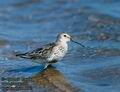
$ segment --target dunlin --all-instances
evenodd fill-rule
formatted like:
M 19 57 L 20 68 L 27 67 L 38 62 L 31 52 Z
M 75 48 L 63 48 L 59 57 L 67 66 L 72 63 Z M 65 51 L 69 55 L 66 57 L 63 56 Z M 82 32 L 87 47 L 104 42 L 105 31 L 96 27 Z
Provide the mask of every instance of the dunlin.
M 60 33 L 57 37 L 56 41 L 52 43 L 47 44 L 40 48 L 36 49 L 32 51 L 21 54 L 19 54 L 15 55 L 23 58 L 32 59 L 40 59 L 44 62 L 41 62 L 45 65 L 44 69 L 46 69 L 48 65 L 53 64 L 51 63 L 55 63 L 60 60 L 64 57 L 68 50 L 68 42 L 71 41 L 76 43 L 82 46 L 83 47 L 85 46 L 83 45 L 82 44 L 75 41 L 74 41 L 70 35 L 66 33 Z

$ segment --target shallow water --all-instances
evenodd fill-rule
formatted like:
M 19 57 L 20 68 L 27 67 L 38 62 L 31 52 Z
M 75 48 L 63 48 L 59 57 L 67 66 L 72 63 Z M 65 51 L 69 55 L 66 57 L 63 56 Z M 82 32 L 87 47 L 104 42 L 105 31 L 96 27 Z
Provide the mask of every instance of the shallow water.
M 70 92 L 119 92 L 120 88 L 120 30 L 120 0 L 16 0 L 0 0 L 0 61 L 0 92 L 4 92 L 8 91 L 13 92 L 13 91 L 26 92 L 65 92 L 63 91 Z M 24 52 L 32 50 L 41 46 L 44 44 L 55 40 L 56 36 L 60 32 L 67 32 L 74 36 L 74 39 L 79 42 L 80 42 L 86 46 L 86 48 L 83 48 L 76 44 L 70 43 L 70 48 L 68 53 L 64 59 L 50 67 L 47 70 L 43 71 L 43 65 L 37 63 L 33 60 L 28 60 L 15 57 L 15 52 Z M 17 83 L 13 85 L 10 84 L 11 81 Z

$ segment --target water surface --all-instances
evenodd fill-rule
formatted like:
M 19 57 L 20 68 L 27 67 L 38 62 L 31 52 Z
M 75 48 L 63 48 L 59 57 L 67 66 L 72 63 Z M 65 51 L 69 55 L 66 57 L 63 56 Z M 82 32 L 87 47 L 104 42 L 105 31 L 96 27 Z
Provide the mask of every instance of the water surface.
M 120 30 L 120 0 L 16 0 L 0 0 L 0 61 L 0 92 L 8 91 L 12 92 L 15 90 L 21 92 L 27 92 L 29 91 L 36 92 L 68 92 L 119 92 L 120 88 Z M 28 60 L 19 58 L 15 56 L 15 52 L 23 52 L 30 51 L 41 46 L 46 43 L 51 42 L 49 41 L 54 41 L 59 32 L 67 32 L 73 36 L 76 41 L 80 42 L 86 46 L 86 48 L 83 48 L 78 45 L 71 43 L 69 44 L 70 48 L 68 53 L 64 59 L 50 67 L 47 70 L 43 71 L 43 65 L 37 63 L 33 60 Z M 18 82 L 13 85 L 9 84 L 10 81 Z M 20 88 L 17 88 L 19 83 Z M 9 88 L 5 88 L 6 85 Z

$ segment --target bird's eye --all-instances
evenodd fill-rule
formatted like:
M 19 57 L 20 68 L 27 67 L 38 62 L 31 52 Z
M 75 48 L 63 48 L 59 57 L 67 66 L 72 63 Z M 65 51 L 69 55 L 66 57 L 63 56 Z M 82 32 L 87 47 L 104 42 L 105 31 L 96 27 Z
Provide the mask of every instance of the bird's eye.
M 64 37 L 67 37 L 65 34 Z

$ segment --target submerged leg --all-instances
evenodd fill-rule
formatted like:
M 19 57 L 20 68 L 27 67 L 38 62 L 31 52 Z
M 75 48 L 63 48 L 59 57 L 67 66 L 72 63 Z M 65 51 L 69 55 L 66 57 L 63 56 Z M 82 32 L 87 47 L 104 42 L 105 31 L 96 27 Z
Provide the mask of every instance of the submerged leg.
M 45 70 L 50 64 L 48 63 L 46 63 L 44 67 Z

